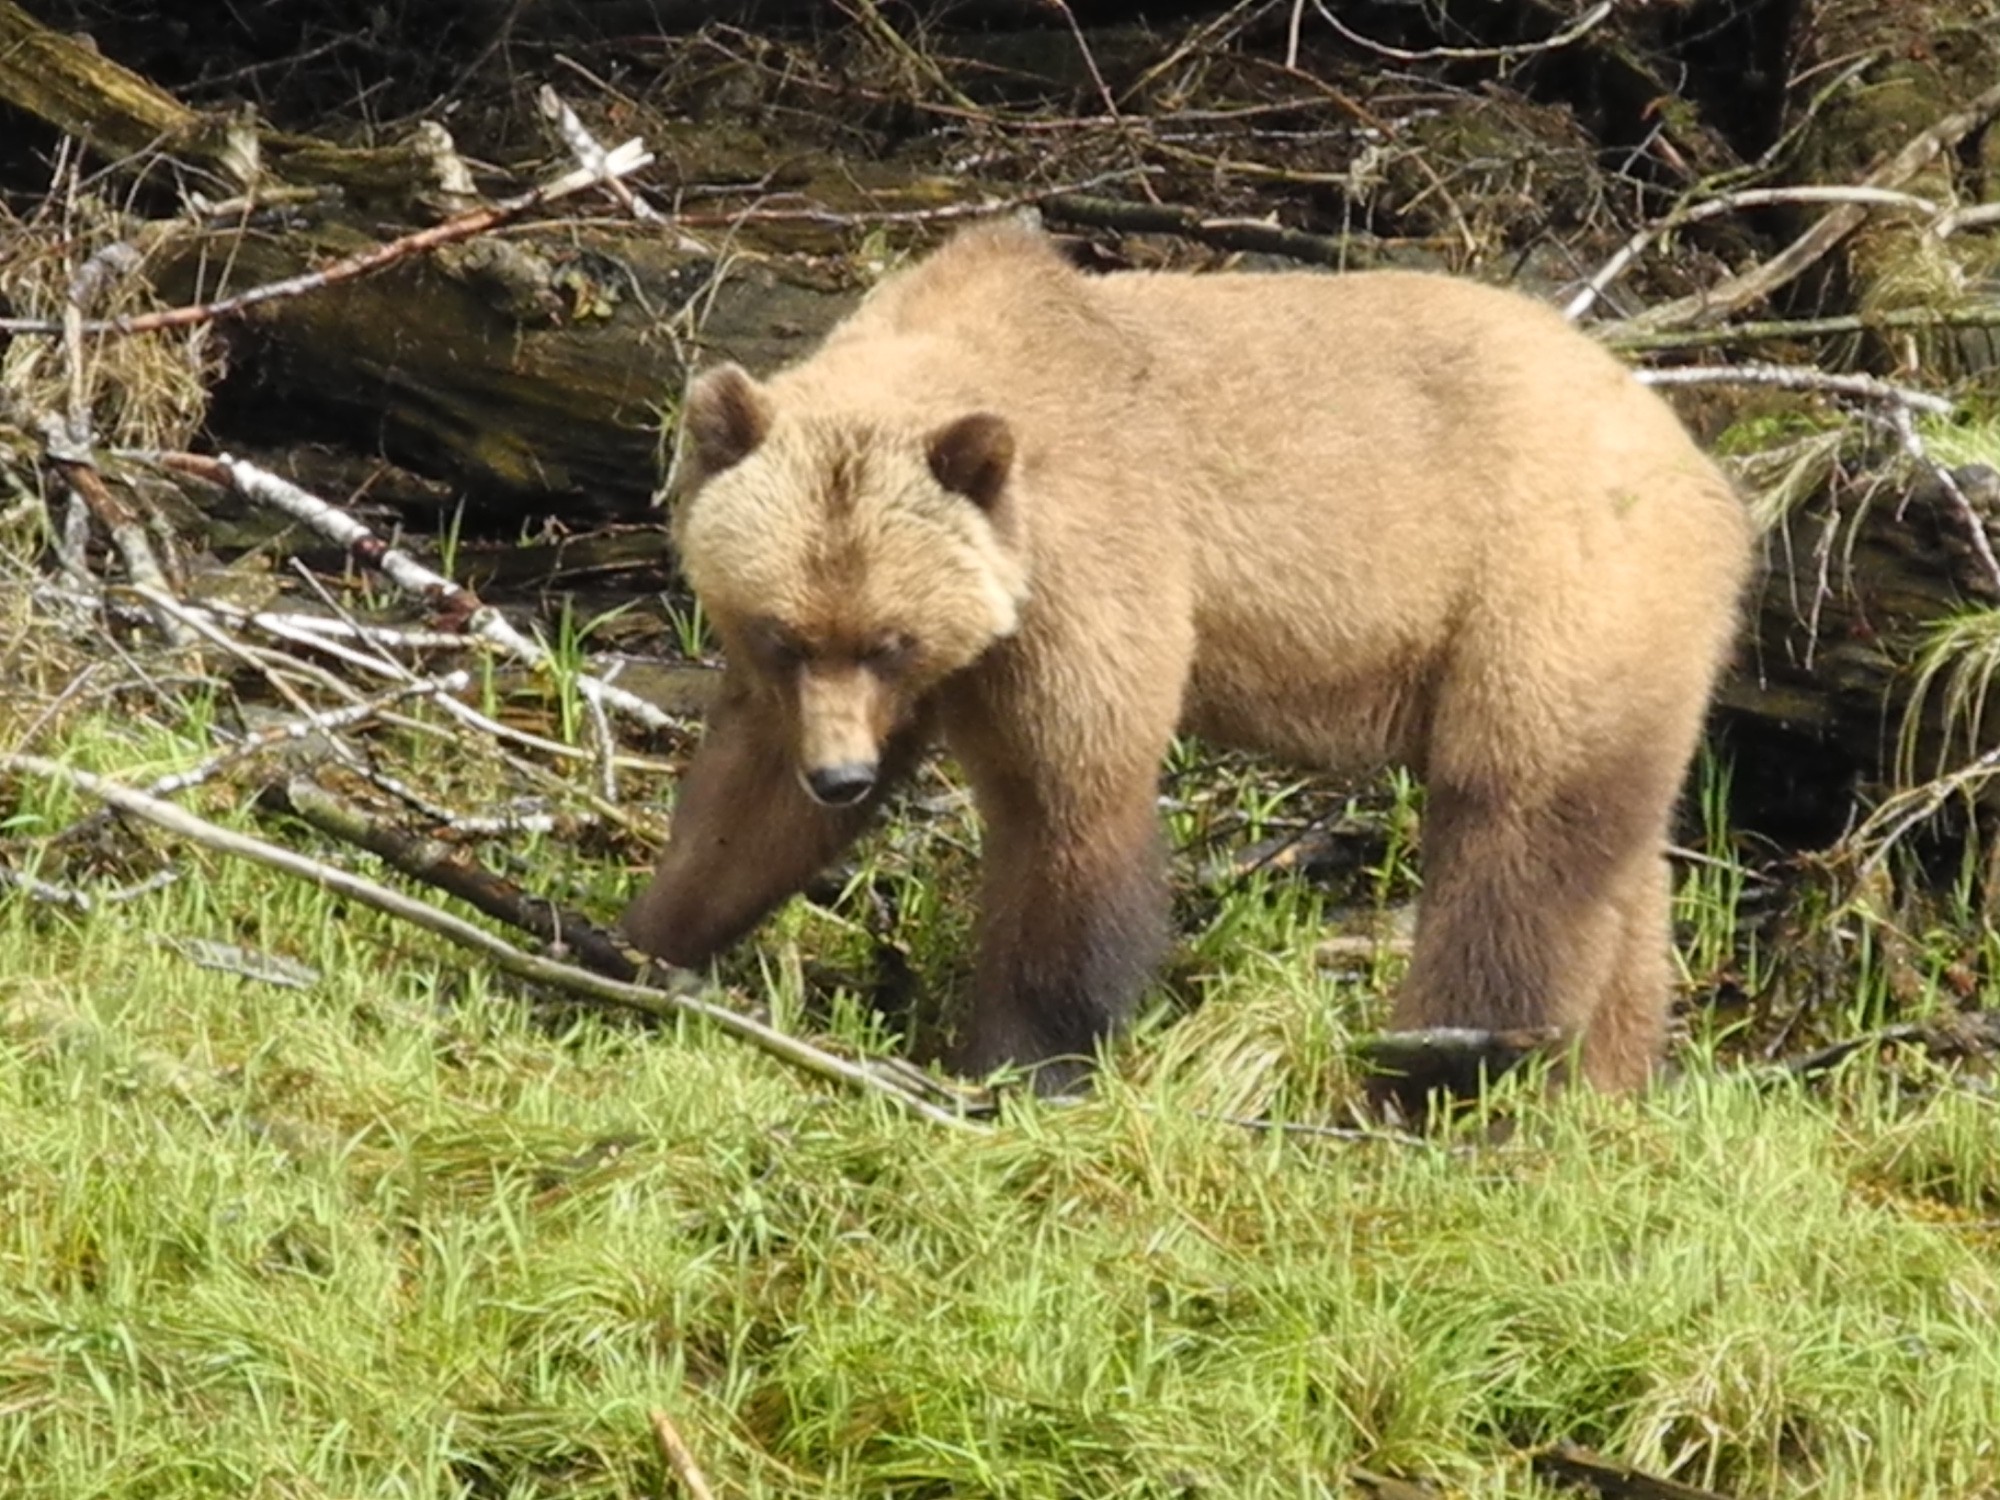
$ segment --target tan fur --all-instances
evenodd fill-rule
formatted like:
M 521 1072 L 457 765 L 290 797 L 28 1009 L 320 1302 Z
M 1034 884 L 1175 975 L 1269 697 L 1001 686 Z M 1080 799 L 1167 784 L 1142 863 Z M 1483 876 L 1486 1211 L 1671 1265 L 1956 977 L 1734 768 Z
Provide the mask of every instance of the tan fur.
M 1397 1025 L 1562 1026 L 1581 1037 L 1585 1076 L 1609 1088 L 1640 1084 L 1661 1045 L 1668 994 L 1666 829 L 1732 629 L 1752 547 L 1743 509 L 1667 408 L 1607 354 L 1538 303 L 1466 282 L 1411 273 L 1083 277 L 1024 226 L 974 229 L 879 288 L 815 355 L 760 386 L 731 368 L 698 382 L 687 417 L 695 484 L 677 519 L 683 563 L 728 649 L 730 692 L 681 793 L 674 838 L 625 925 L 639 945 L 678 962 L 698 962 L 740 934 L 835 854 L 936 724 L 966 769 L 987 826 L 981 956 L 960 1062 L 970 1069 L 1084 1054 L 1127 1014 L 1166 941 L 1155 795 L 1161 756 L 1176 728 L 1320 767 L 1407 763 L 1426 778 L 1425 901 Z M 868 798 L 853 808 L 820 807 L 797 780 L 871 740 L 883 754 Z

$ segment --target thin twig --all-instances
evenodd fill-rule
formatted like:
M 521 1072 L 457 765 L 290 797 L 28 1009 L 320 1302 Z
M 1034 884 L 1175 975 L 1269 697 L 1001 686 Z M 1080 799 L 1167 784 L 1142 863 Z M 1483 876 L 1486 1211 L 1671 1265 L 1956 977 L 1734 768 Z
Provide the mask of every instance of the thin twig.
M 1067 194 L 1086 193 L 1099 188 L 1144 179 L 1154 169 L 1128 166 L 1055 187 L 1044 187 L 1009 195 L 984 195 L 978 198 L 915 209 L 888 209 L 836 210 L 812 202 L 794 208 L 783 204 L 784 195 L 767 195 L 751 206 L 734 211 L 682 212 L 676 222 L 691 227 L 735 228 L 748 224 L 805 224 L 854 229 L 888 225 L 945 224 L 968 218 L 981 218 L 1044 205 Z
M 458 669 L 440 677 L 409 681 L 366 699 L 325 710 L 308 711 L 297 718 L 268 727 L 230 745 L 190 768 L 161 777 L 144 788 L 145 795 L 164 799 L 200 785 L 258 755 L 318 735 L 328 735 L 359 724 L 408 699 L 444 696 L 464 690 L 471 680 L 468 672 Z M 101 808 L 53 836 L 59 839 L 73 839 L 105 821 L 111 814 Z
M 1249 1131 L 1303 1138 L 1335 1140 L 1352 1144 L 1386 1144 L 1435 1150 L 1441 1149 L 1434 1138 L 1386 1125 L 1340 1126 L 1309 1122 L 1232 1115 L 1194 1109 L 1191 1116 Z
M 1394 123 L 1382 117 L 1346 92 L 1303 70 L 1282 68 L 1275 62 L 1251 56 L 1243 59 L 1246 63 L 1280 72 L 1287 80 L 1307 87 L 1343 113 L 1376 134 L 1375 138 L 1385 145 L 1397 139 L 1398 131 Z M 1406 151 L 1404 159 L 1426 178 L 1429 185 L 1424 191 L 1437 194 L 1444 204 L 1458 237 L 1468 256 L 1477 256 L 1480 243 L 1457 198 L 1452 192 L 1444 176 L 1428 159 L 1429 153 L 1421 148 Z M 1359 169 L 1363 155 L 1350 170 L 1350 176 Z
M 85 913 L 92 911 L 100 904 L 129 902 L 175 883 L 180 877 L 180 871 L 162 870 L 133 885 L 92 890 L 55 884 L 5 866 L 0 866 L 0 888 L 16 889 L 32 900 Z
M 1855 888 L 1866 889 L 1894 848 L 1911 829 L 1935 815 L 1955 793 L 1975 791 L 2000 772 L 2000 746 L 1994 746 L 1966 764 L 1919 787 L 1908 788 L 1886 799 L 1845 841 L 1857 848 L 1873 843 L 1874 847 L 1855 872 Z
M 1100 69 L 1083 30 L 1067 0 L 1044 0 L 1045 4 L 1056 10 L 1063 17 L 1112 124 L 1112 132 L 1129 147 L 1132 143 L 1132 135 L 1115 97 Z M 1142 175 L 1138 180 L 1141 191 L 1155 202 L 1157 197 L 1149 181 Z
M 1932 476 L 1955 511 L 1972 549 L 1985 571 L 1987 582 L 2000 594 L 2000 559 L 1996 559 L 1983 521 L 1951 470 L 1932 456 L 1924 443 L 1906 406 L 1891 407 L 1888 419 L 1907 455 Z
M 1813 318 L 1765 320 L 1643 333 L 1624 325 L 1604 325 L 1591 330 L 1609 347 L 1630 353 L 1699 349 L 1765 341 L 1794 341 L 1812 338 L 1919 329 L 2000 327 L 2000 306 L 1974 304 L 1957 306 L 1916 306 Z
M 1601 0 L 1567 26 L 1543 40 L 1497 47 L 1472 48 L 1441 46 L 1416 50 L 1403 49 L 1375 41 L 1350 29 L 1331 12 L 1323 0 L 1313 0 L 1314 7 L 1325 22 L 1346 40 L 1380 56 L 1403 62 L 1439 60 L 1483 60 L 1510 61 L 1518 57 L 1553 51 L 1572 44 L 1593 30 L 1612 14 L 1616 0 Z
M 404 683 L 356 703 L 310 713 L 263 729 L 188 769 L 159 778 L 145 789 L 149 796 L 167 797 L 205 783 L 250 758 L 286 744 L 354 727 L 407 700 L 446 695 L 464 691 L 470 684 L 470 673 L 456 669 L 437 677 Z
M 1786 1059 L 1784 1069 L 1790 1076 L 1811 1079 L 1824 1074 L 1859 1051 L 1915 1043 L 1926 1051 L 1990 1056 L 2000 1049 L 2000 1015 L 1990 1012 L 1950 1013 L 1933 1023 L 1894 1023 L 1861 1035 L 1834 1042 L 1811 1053 Z
M 550 85 L 544 84 L 537 91 L 536 100 L 543 117 L 549 121 L 582 169 L 593 173 L 607 192 L 634 218 L 653 225 L 665 225 L 666 217 L 618 175 L 607 170 L 612 153 L 590 131 L 568 103 Z M 707 255 L 710 248 L 676 229 L 673 234 L 674 247 L 683 253 Z M 524 0 L 514 0 L 517 12 Z
M 275 692 L 303 717 L 314 711 L 290 679 L 295 674 L 316 671 L 311 666 L 287 655 L 259 648 L 229 636 L 204 617 L 180 603 L 178 599 L 158 589 L 147 588 L 133 590 L 155 608 L 183 624 L 197 636 L 262 676 Z M 357 696 L 347 685 L 335 679 L 329 684 L 341 695 L 351 700 Z M 342 747 L 335 754 L 352 755 Z
M 149 535 L 138 513 L 112 490 L 87 449 L 79 446 L 60 419 L 51 414 L 44 417 L 41 424 L 45 453 L 67 486 L 105 531 L 124 562 L 127 575 L 134 585 L 164 595 L 171 592 Z M 169 612 L 155 607 L 152 619 L 168 645 L 180 650 L 192 644 L 194 635 Z
M 247 611 L 218 600 L 200 612 L 239 627 L 257 630 L 289 645 L 324 653 L 374 677 L 400 682 L 417 681 L 417 674 L 409 667 L 385 655 L 370 656 L 348 649 L 331 633 L 304 624 L 312 617 Z M 553 740 L 490 718 L 454 696 L 442 695 L 435 700 L 440 709 L 463 724 L 492 739 L 510 741 L 524 748 L 555 759 L 583 760 L 593 758 L 593 751 Z M 456 644 L 461 650 L 493 645 L 471 636 L 438 634 L 437 644 Z M 620 756 L 617 763 L 622 767 L 652 768 L 655 763 L 645 758 Z
M 644 221 L 660 221 L 663 217 L 657 209 L 634 193 L 629 185 L 617 177 L 606 175 L 605 166 L 610 154 L 551 85 L 544 84 L 536 91 L 536 103 L 543 118 L 549 122 L 582 169 L 598 177 L 612 197 L 634 217 Z
M 949 82 L 939 66 L 931 57 L 905 39 L 882 14 L 874 0 L 835 0 L 836 5 L 852 18 L 860 22 L 863 28 L 953 104 L 962 109 L 978 113 L 978 105 Z
M 237 623 L 284 632 L 283 638 L 293 643 L 314 645 L 352 641 L 384 651 L 392 649 L 413 652 L 444 650 L 466 651 L 487 643 L 471 640 L 461 633 L 377 624 L 302 612 L 250 611 L 233 606 L 208 611 Z
M 95 796 L 119 810 L 216 851 L 275 869 L 417 926 L 485 958 L 503 972 L 530 983 L 554 987 L 571 996 L 664 1019 L 697 1019 L 811 1075 L 882 1097 L 931 1122 L 964 1130 L 978 1128 L 968 1117 L 920 1098 L 890 1075 L 833 1054 L 700 996 L 713 991 L 706 981 L 685 971 L 667 970 L 664 986 L 621 982 L 523 950 L 461 918 L 359 876 L 266 841 L 217 826 L 177 806 L 103 778 L 37 755 L 0 755 L 0 772 L 38 776 Z
M 1057 223 L 1078 223 L 1130 232 L 1175 234 L 1220 248 L 1283 255 L 1303 262 L 1338 267 L 1351 267 L 1374 259 L 1369 240 L 1315 234 L 1256 219 L 1213 217 L 1185 205 L 1132 202 L 1066 191 L 1045 198 L 1039 203 L 1046 218 Z
M 600 698 L 585 696 L 584 707 L 591 726 L 598 777 L 598 794 L 607 804 L 619 802 L 616 771 L 617 740 L 606 715 Z M 614 665 L 614 671 L 623 666 L 621 662 Z

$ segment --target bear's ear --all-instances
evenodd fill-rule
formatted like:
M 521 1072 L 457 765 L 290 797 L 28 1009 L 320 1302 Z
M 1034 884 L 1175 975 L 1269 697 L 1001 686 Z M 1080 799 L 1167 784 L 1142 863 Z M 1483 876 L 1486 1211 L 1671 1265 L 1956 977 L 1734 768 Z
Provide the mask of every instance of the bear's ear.
M 1012 468 L 1015 444 L 1011 429 L 1006 420 L 992 413 L 978 412 L 961 417 L 932 433 L 927 443 L 927 458 L 934 477 L 946 489 L 964 496 L 985 511 L 991 511 L 998 501 Z
M 700 376 L 689 390 L 683 422 L 690 451 L 703 477 L 713 477 L 740 463 L 760 445 L 769 430 L 771 415 L 768 399 L 756 382 L 739 366 L 730 362 Z

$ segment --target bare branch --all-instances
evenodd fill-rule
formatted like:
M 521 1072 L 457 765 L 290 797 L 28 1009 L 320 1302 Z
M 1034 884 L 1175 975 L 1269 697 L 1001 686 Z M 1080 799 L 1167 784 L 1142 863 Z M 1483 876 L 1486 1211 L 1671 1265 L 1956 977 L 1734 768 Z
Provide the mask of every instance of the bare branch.
M 1864 220 L 1870 205 L 1849 200 L 1832 209 L 1776 256 L 1697 294 L 1652 308 L 1619 327 L 1645 331 L 1718 321 L 1768 296 L 1817 262 Z M 2000 112 L 2000 83 L 1976 96 L 1966 107 L 1940 118 L 1929 128 L 1915 136 L 1860 185 L 1866 188 L 1897 188 Z
M 1754 364 L 1727 366 L 1703 366 L 1634 370 L 1634 379 L 1651 386 L 1684 386 L 1710 384 L 1764 385 L 1797 390 L 1814 390 L 1886 402 L 1936 415 L 1950 416 L 1956 409 L 1949 399 L 1863 374 L 1831 373 L 1807 366 Z
M 406 592 L 431 604 L 446 620 L 495 645 L 523 664 L 546 669 L 551 663 L 546 649 L 520 631 L 497 610 L 484 604 L 475 594 L 427 567 L 410 554 L 387 544 L 352 516 L 273 473 L 226 454 L 213 458 L 183 452 L 157 455 L 162 466 L 237 490 L 241 494 L 284 512 L 346 548 L 358 562 L 375 569 Z M 671 717 L 646 701 L 591 676 L 578 674 L 575 680 L 578 691 L 652 729 L 671 727 Z
M 1466 48 L 1442 46 L 1417 50 L 1397 48 L 1368 38 L 1350 29 L 1330 11 L 1324 0 L 1313 0 L 1314 7 L 1325 22 L 1344 39 L 1377 55 L 1404 62 L 1436 60 L 1485 60 L 1508 61 L 1525 56 L 1557 50 L 1572 44 L 1593 30 L 1611 15 L 1615 7 L 1615 0 L 1601 0 L 1568 25 L 1542 41 L 1487 48 Z
M 579 167 L 548 184 L 489 207 L 474 210 L 342 259 L 327 267 L 259 286 L 217 301 L 125 317 L 81 323 L 82 332 L 131 334 L 187 327 L 239 314 L 263 303 L 296 296 L 371 274 L 398 262 L 476 236 L 543 205 L 603 181 L 614 181 L 640 170 L 654 159 L 639 140 L 628 141 L 605 155 L 601 172 Z M 0 332 L 47 335 L 63 333 L 64 323 L 40 319 L 0 318 Z
M 69 488 L 107 534 L 125 564 L 127 575 L 137 587 L 170 593 L 165 575 L 140 516 L 111 489 L 87 451 L 76 446 L 77 440 L 54 415 L 44 416 L 41 426 L 46 454 Z M 192 644 L 194 637 L 170 612 L 155 610 L 154 621 L 163 638 L 177 650 Z M 81 355 L 73 352 L 73 372 L 80 368 Z M 73 415 L 71 429 L 83 419 Z
M 714 1493 L 677 1428 L 664 1410 L 655 1409 L 650 1414 L 651 1427 L 662 1456 L 686 1490 L 690 1500 L 714 1500 Z
M 1895 847 L 1910 830 L 1934 816 L 1955 794 L 1977 795 L 2000 771 L 2000 746 L 1995 746 L 1963 765 L 1920 786 L 1904 789 L 1885 799 L 1845 840 L 1856 848 L 1875 845 L 1855 873 L 1855 888 L 1866 890 Z
M 1189 206 L 1157 203 L 1136 203 L 1075 192 L 1063 192 L 1040 199 L 1041 212 L 1053 222 L 1078 223 L 1132 232 L 1176 234 L 1221 248 L 1283 255 L 1302 262 L 1346 268 L 1371 259 L 1369 243 L 1293 229 L 1261 219 L 1208 216 Z
M 470 674 L 460 669 L 436 677 L 405 683 L 358 702 L 315 712 L 262 729 L 190 768 L 160 778 L 144 788 L 147 795 L 164 798 L 205 783 L 245 761 L 279 747 L 356 726 L 405 701 L 452 694 L 465 690 L 471 682 Z
M 1915 329 L 2000 327 L 2000 306 L 1972 304 L 1957 306 L 1913 306 L 1815 318 L 1779 319 L 1649 332 L 1636 331 L 1625 325 L 1602 325 L 1592 330 L 1607 346 L 1627 352 L 1666 351 L 1728 346 L 1763 341 L 1793 341 L 1809 338 Z
M 599 926 L 581 915 L 535 896 L 474 861 L 462 848 L 392 827 L 305 776 L 295 776 L 271 794 L 273 802 L 325 833 L 373 853 L 401 872 L 458 898 L 485 914 L 529 934 L 558 951 L 571 951 L 585 967 L 618 980 L 635 980 L 640 965 Z
M 2000 592 L 2000 560 L 1996 560 L 1983 522 L 1953 471 L 1931 455 L 1918 432 L 1906 405 L 1898 405 L 1889 410 L 1888 419 L 1906 454 L 1932 477 L 1956 513 L 1969 542 L 1995 592 Z
M 417 926 L 484 958 L 501 970 L 529 983 L 551 986 L 577 998 L 665 1019 L 689 1018 L 703 1022 L 805 1072 L 886 1099 L 931 1122 L 958 1129 L 978 1128 L 967 1116 L 931 1103 L 885 1072 L 835 1055 L 701 996 L 713 992 L 705 981 L 684 971 L 667 971 L 664 985 L 622 982 L 524 951 L 468 921 L 359 876 L 266 841 L 217 826 L 173 804 L 42 756 L 0 755 L 0 773 L 32 775 L 64 784 L 103 800 L 115 808 L 216 851 L 275 869 Z
M 1808 186 L 1746 189 L 1678 208 L 1636 232 L 1563 308 L 1564 317 L 1573 321 L 1583 316 L 1606 290 L 1648 246 L 1673 231 L 1745 208 L 1786 204 L 1834 203 L 1902 208 L 1942 222 L 1943 208 L 1935 201 L 1892 189 L 1863 186 Z
M 49 905 L 62 906 L 78 912 L 90 912 L 102 904 L 129 902 L 170 885 L 180 878 L 179 871 L 163 870 L 133 885 L 93 890 L 55 884 L 5 866 L 0 866 L 0 888 L 17 889 L 30 899 Z
M 551 86 L 544 84 L 537 90 L 536 101 L 542 114 L 551 124 L 583 169 L 596 175 L 606 190 L 636 219 L 656 224 L 665 223 L 665 216 L 609 169 L 611 154 Z M 708 247 L 684 235 L 676 235 L 676 247 L 690 253 L 705 254 Z

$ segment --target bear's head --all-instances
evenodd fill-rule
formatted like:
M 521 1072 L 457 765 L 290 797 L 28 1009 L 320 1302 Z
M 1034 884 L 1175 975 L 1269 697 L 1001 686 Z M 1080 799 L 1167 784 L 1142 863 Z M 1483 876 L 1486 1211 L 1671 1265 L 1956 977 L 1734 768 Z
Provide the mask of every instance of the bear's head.
M 724 365 L 695 381 L 685 409 L 684 492 L 674 524 L 681 565 L 732 660 L 785 706 L 800 778 L 816 801 L 836 807 L 860 802 L 874 788 L 884 745 L 913 720 L 928 694 L 1017 630 L 1028 592 L 1028 571 L 1014 494 L 1014 433 L 1001 416 L 975 411 L 941 423 L 901 425 L 874 412 L 831 410 L 761 386 L 735 365 Z

